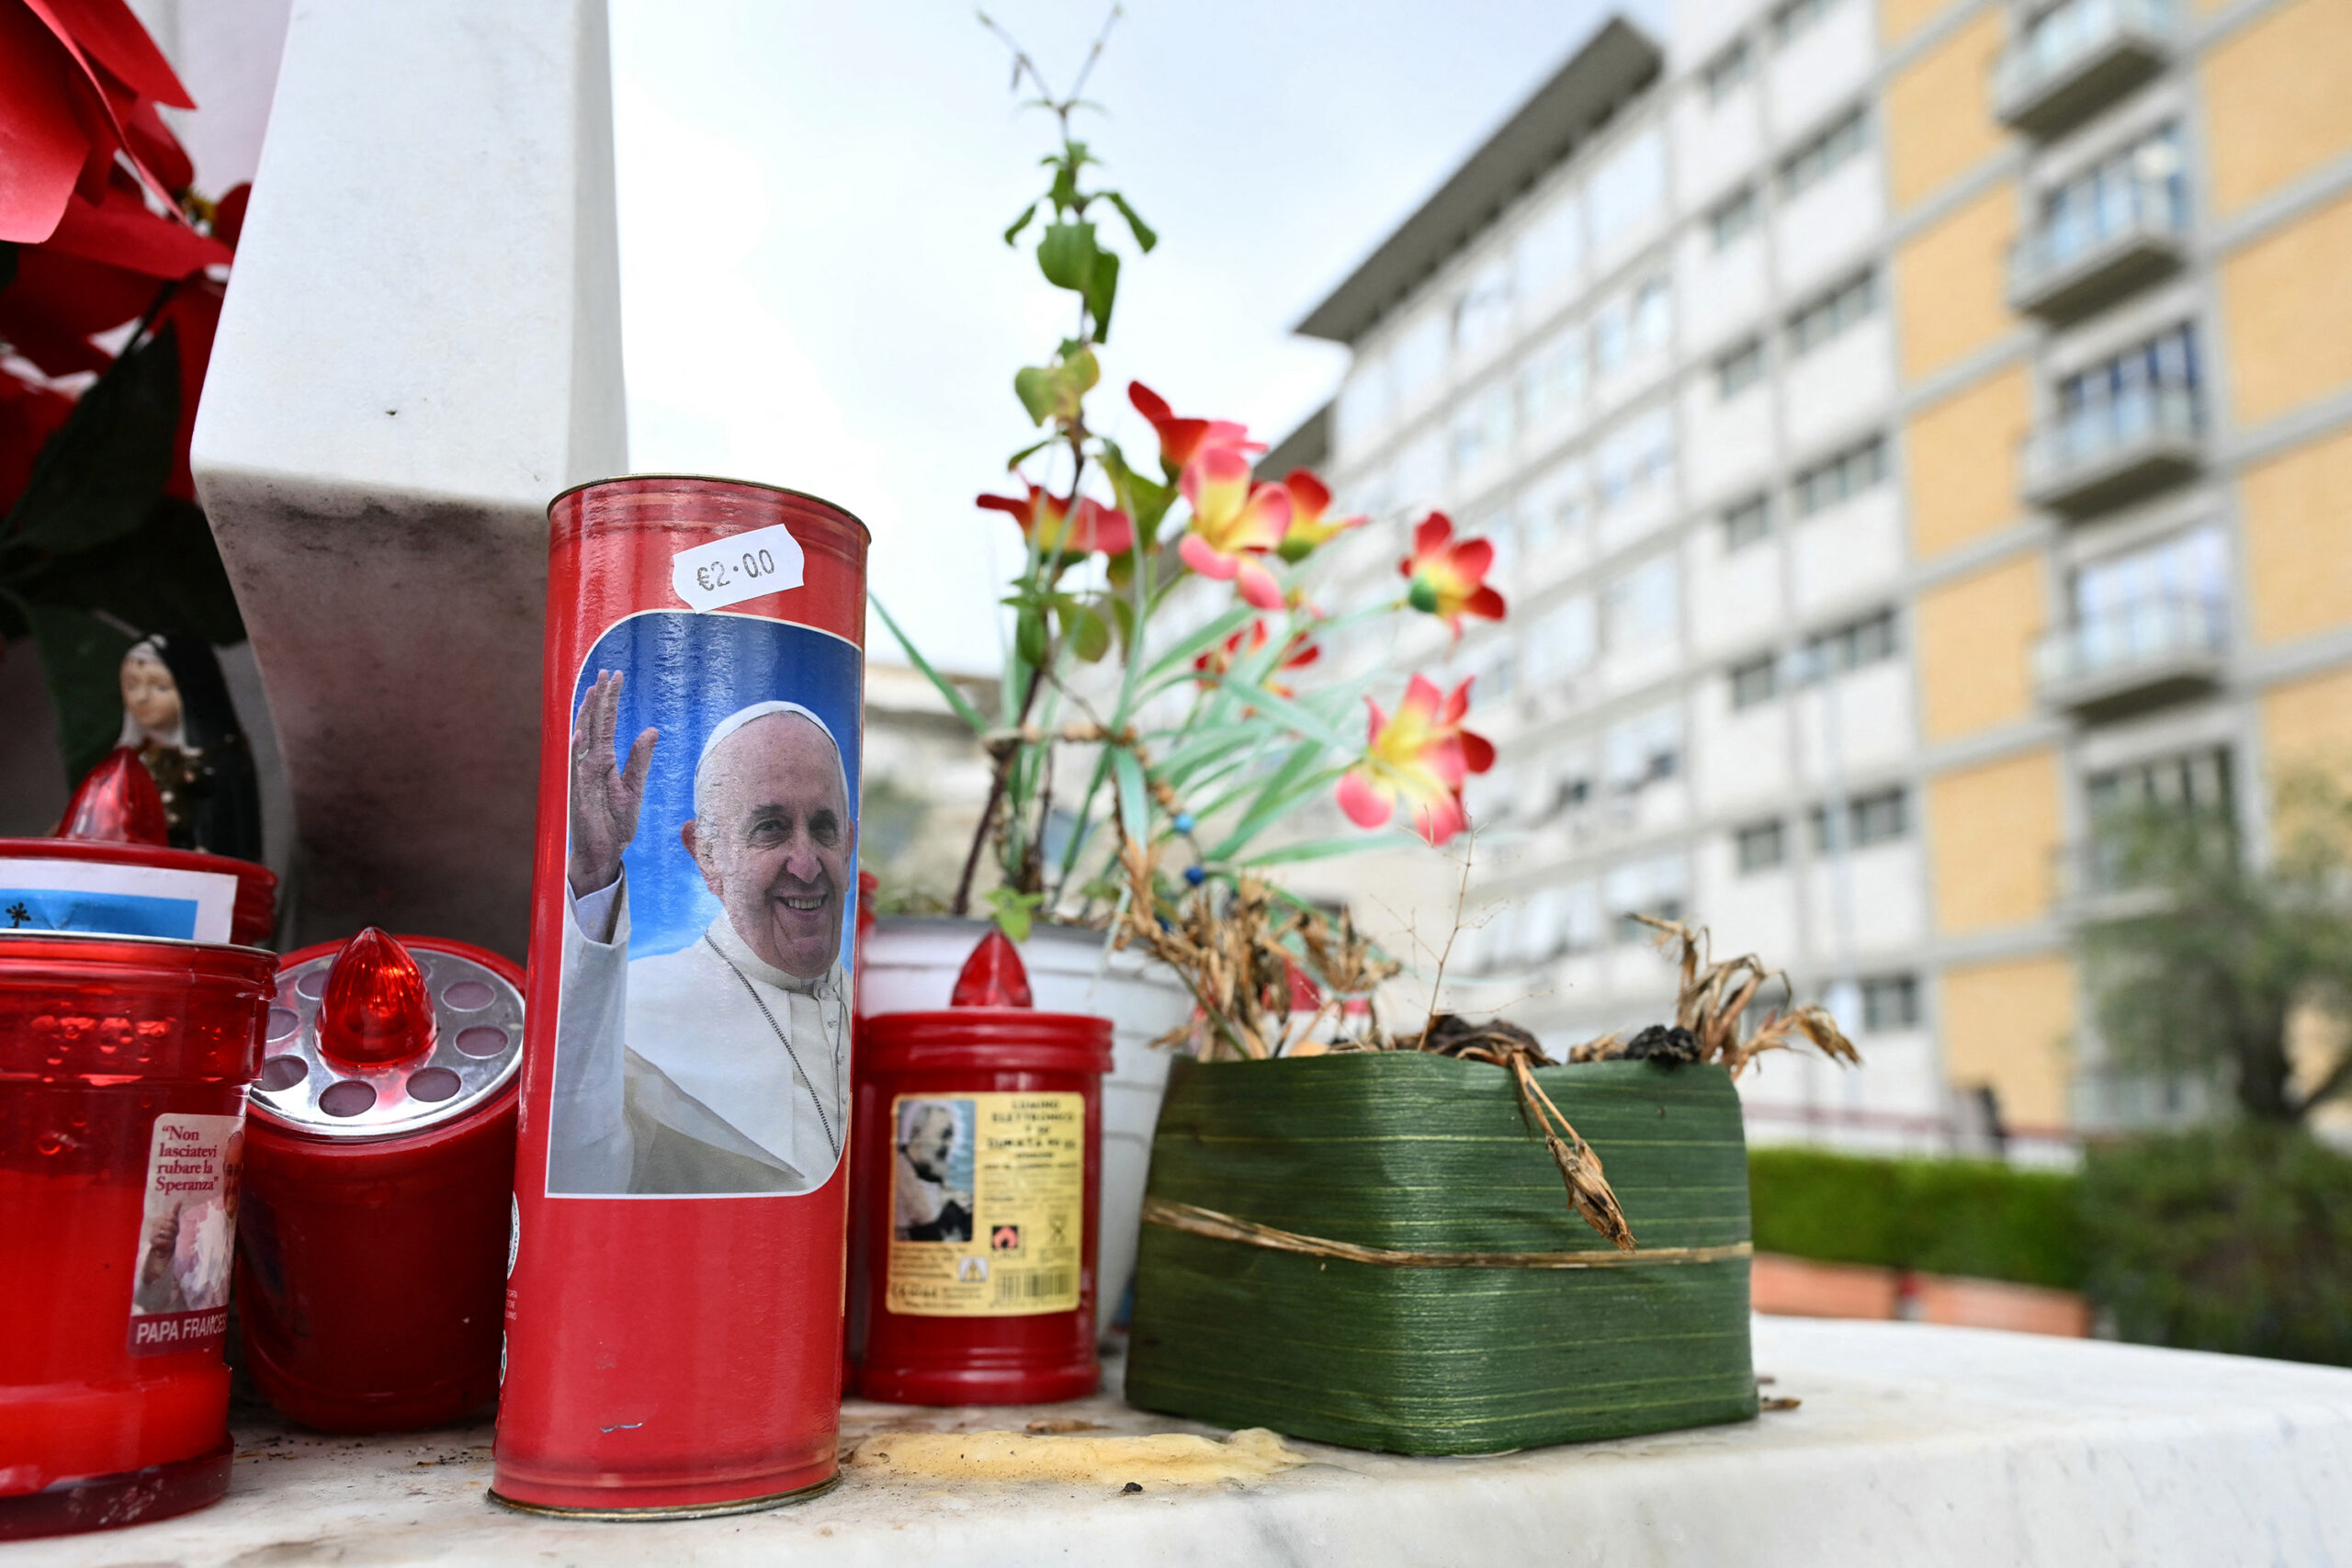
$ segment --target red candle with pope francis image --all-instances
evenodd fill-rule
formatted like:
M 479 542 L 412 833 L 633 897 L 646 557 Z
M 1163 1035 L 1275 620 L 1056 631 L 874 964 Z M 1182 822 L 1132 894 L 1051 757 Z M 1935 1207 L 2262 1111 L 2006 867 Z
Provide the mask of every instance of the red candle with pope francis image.
M 718 479 L 644 476 L 580 487 L 552 502 L 544 731 L 523 1097 L 493 1497 L 520 1508 L 620 1517 L 682 1517 L 768 1506 L 822 1490 L 836 1479 L 842 1335 L 866 531 L 838 507 L 789 491 Z

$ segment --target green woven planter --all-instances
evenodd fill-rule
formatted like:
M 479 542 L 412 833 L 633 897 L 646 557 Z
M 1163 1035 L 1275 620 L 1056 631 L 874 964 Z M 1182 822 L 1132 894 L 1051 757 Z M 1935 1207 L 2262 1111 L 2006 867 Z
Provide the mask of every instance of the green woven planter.
M 1420 1454 L 1487 1452 L 1753 1418 L 1758 1409 L 1749 1347 L 1747 1170 L 1739 1100 L 1724 1068 L 1619 1061 L 1542 1069 L 1536 1078 L 1596 1151 L 1645 1253 L 1701 1258 L 1575 1268 L 1399 1266 L 1317 1256 L 1146 1222 L 1141 1237 L 1125 1394 L 1134 1404 L 1233 1427 L 1258 1426 L 1337 1445 Z M 1267 1062 L 1175 1065 L 1157 1128 L 1147 1211 L 1181 1217 L 1206 1211 L 1298 1235 L 1398 1252 L 1620 1256 L 1568 1211 L 1561 1177 L 1521 1117 L 1510 1071 L 1485 1064 L 1401 1051 Z

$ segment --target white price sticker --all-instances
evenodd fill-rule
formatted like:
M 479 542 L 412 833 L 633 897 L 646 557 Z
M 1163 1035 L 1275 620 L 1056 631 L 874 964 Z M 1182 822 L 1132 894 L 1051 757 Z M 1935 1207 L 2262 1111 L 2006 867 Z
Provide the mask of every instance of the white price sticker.
M 677 596 L 696 611 L 709 611 L 803 585 L 804 552 L 786 525 L 775 525 L 684 550 L 673 557 L 673 585 Z

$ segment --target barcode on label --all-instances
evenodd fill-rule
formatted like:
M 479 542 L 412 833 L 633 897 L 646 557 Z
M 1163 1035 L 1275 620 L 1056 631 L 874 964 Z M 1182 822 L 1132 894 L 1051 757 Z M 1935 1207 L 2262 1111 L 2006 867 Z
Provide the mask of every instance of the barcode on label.
M 996 1299 L 1000 1303 L 1055 1297 L 1074 1293 L 1077 1287 L 1074 1270 L 1069 1269 L 1016 1273 L 999 1272 L 996 1276 Z

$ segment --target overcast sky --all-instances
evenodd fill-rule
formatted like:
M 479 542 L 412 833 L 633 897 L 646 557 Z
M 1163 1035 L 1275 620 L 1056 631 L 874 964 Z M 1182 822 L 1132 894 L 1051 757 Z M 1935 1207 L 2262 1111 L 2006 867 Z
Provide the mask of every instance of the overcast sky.
M 1003 485 L 1004 457 L 1035 438 L 1009 388 L 1013 369 L 1046 357 L 1068 324 L 1060 296 L 997 236 L 1043 185 L 1036 159 L 1053 145 L 1050 118 L 1014 108 L 1005 50 L 963 5 L 920 0 L 820 5 L 805 0 L 613 0 L 617 158 L 632 466 L 735 475 L 818 492 L 860 514 L 875 531 L 872 584 L 935 659 L 962 669 L 994 666 L 993 585 L 1015 558 L 1012 525 L 971 507 L 977 491 Z M 1366 0 L 1313 5 L 1216 0 L 1129 0 L 1088 91 L 1108 111 L 1084 126 L 1105 171 L 1164 237 L 1156 253 L 1125 269 L 1104 369 L 1108 388 L 1140 377 L 1185 412 L 1239 418 L 1276 440 L 1331 393 L 1346 360 L 1342 349 L 1292 337 L 1288 330 L 1583 39 L 1611 7 L 1593 0 Z M 989 8 L 1060 86 L 1075 70 L 1108 6 L 1066 0 L 1007 0 Z M 871 638 L 876 658 L 896 656 L 877 621 Z

